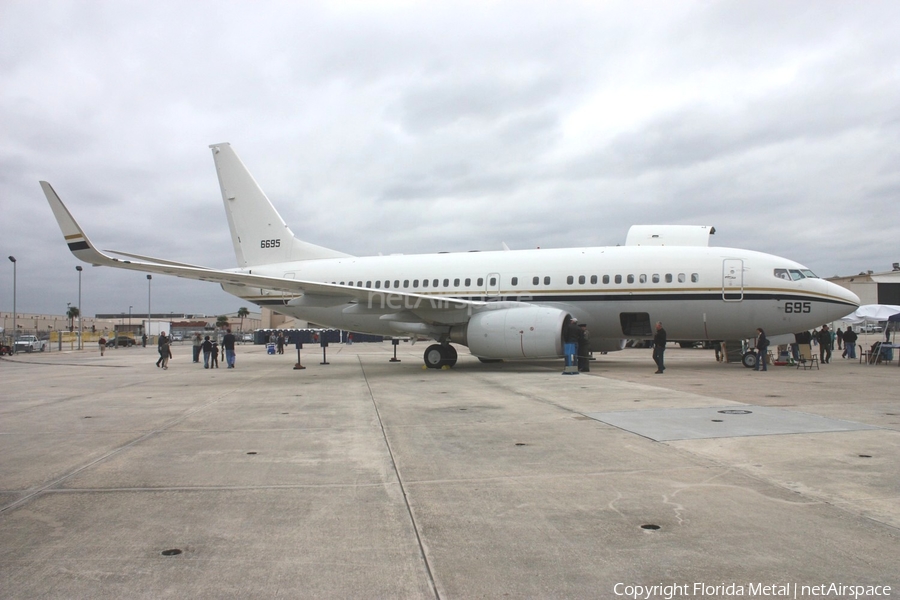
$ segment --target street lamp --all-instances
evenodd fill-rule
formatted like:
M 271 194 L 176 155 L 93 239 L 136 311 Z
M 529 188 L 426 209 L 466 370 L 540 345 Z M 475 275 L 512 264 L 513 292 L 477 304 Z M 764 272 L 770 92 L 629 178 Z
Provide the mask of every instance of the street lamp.
M 133 306 L 129 306 L 129 330 L 131 330 L 131 326 L 132 322 L 131 320 L 132 310 Z
M 78 306 L 79 330 L 78 349 L 83 350 L 83 321 L 82 312 L 81 289 L 81 276 L 83 268 L 79 265 L 75 267 L 78 274 Z
M 152 313 L 151 306 L 151 287 L 152 275 L 147 273 L 146 277 L 148 281 L 148 316 L 147 329 L 144 333 L 149 340 L 149 334 L 152 333 L 151 322 Z
M 16 326 L 17 315 L 16 311 L 16 258 L 13 256 L 8 256 L 9 260 L 13 263 L 14 268 L 13 289 L 13 346 L 12 350 L 14 354 L 16 351 L 15 339 L 17 331 Z

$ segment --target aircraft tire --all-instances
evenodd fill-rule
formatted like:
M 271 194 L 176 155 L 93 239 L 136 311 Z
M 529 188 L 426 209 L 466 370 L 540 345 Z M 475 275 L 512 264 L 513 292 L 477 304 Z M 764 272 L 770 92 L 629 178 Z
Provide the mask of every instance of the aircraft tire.
M 751 351 L 746 353 L 742 356 L 742 363 L 746 368 L 755 369 L 757 366 L 758 358 L 755 352 Z
M 453 346 L 449 345 L 442 346 L 445 352 L 445 359 L 444 364 L 452 368 L 457 363 L 458 355 L 457 350 Z
M 424 355 L 424 360 L 426 367 L 434 369 L 440 369 L 443 365 L 445 361 L 445 355 L 443 348 L 440 344 L 433 344 L 426 348 Z

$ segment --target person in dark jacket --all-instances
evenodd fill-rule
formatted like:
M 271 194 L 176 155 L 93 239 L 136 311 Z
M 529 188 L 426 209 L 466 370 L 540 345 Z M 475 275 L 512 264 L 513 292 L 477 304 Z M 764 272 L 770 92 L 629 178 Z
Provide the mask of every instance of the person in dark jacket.
M 756 371 L 767 371 L 767 364 L 768 348 L 769 342 L 762 328 L 756 328 L 757 335 L 756 340 L 757 360 Z
M 827 365 L 830 361 L 832 352 L 832 334 L 827 325 L 823 325 L 822 329 L 818 333 L 817 337 L 820 348 L 820 362 Z
M 585 323 L 579 323 L 580 334 L 578 344 L 578 370 L 582 372 L 590 372 L 590 352 L 589 333 Z
M 661 322 L 656 322 L 656 334 L 654 335 L 653 346 L 653 359 L 658 367 L 654 374 L 663 374 L 665 369 L 664 360 L 664 354 L 667 341 L 667 335 L 666 331 L 663 327 Z
M 204 368 L 207 369 L 209 368 L 210 357 L 213 347 L 212 343 L 209 335 L 206 335 L 201 345 L 203 356 Z
M 856 344 L 858 337 L 857 333 L 853 331 L 851 326 L 848 325 L 843 335 L 844 347 L 843 355 L 845 358 L 856 359 Z

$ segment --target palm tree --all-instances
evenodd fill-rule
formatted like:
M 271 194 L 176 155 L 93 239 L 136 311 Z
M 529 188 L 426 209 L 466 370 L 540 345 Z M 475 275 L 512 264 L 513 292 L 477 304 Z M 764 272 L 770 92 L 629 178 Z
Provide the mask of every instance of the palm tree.
M 237 316 L 241 319 L 240 326 L 240 330 L 243 334 L 243 321 L 245 317 L 249 316 L 250 312 L 246 307 L 240 307 L 237 312 Z
M 70 332 L 74 330 L 74 319 L 78 317 L 80 314 L 79 308 L 74 306 L 70 306 L 67 311 L 67 316 L 70 322 Z
M 222 315 L 217 317 L 216 326 L 217 328 L 224 329 L 229 326 L 228 316 Z

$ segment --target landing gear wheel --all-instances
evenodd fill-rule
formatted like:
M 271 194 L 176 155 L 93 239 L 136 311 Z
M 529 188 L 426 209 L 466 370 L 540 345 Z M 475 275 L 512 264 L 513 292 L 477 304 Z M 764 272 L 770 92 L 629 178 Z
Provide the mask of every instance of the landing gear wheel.
M 445 351 L 445 360 L 444 364 L 452 368 L 456 363 L 458 358 L 458 354 L 455 348 L 449 344 L 443 347 Z
M 434 344 L 425 349 L 424 355 L 424 361 L 427 368 L 438 369 L 444 364 L 444 353 L 440 344 Z
M 758 358 L 755 352 L 746 352 L 742 357 L 742 364 L 747 368 L 755 369 L 757 366 Z
M 424 361 L 427 368 L 439 369 L 445 366 L 452 367 L 456 364 L 458 356 L 456 349 L 448 344 L 444 345 L 440 344 L 433 344 L 426 349 L 424 355 Z

